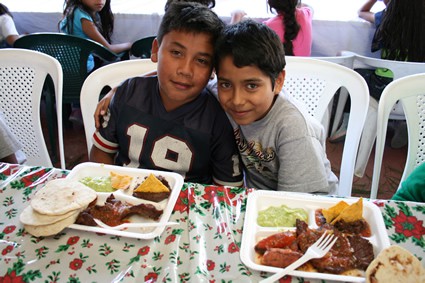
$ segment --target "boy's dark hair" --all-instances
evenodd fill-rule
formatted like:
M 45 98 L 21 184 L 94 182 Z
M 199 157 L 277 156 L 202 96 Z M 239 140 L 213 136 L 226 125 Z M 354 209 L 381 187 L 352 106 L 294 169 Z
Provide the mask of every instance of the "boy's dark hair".
M 164 36 L 171 31 L 179 31 L 193 33 L 205 33 L 211 35 L 211 42 L 214 46 L 215 42 L 220 35 L 225 25 L 223 21 L 210 9 L 206 6 L 195 2 L 183 2 L 178 1 L 171 4 L 168 8 L 163 17 L 158 31 L 157 38 L 160 45 Z
M 215 48 L 215 69 L 218 75 L 220 71 L 219 65 L 221 60 L 228 56 L 233 56 L 233 64 L 239 68 L 247 66 L 253 66 L 257 67 L 264 73 L 271 78 L 273 87 L 275 80 L 280 72 L 284 69 L 286 64 L 285 59 L 285 54 L 282 43 L 276 33 L 267 26 L 252 20 L 244 20 L 236 24 L 227 26 L 224 30 L 221 37 L 217 40 Z
M 300 29 L 300 25 L 297 21 L 295 13 L 300 0 L 268 0 L 268 4 L 272 13 L 273 9 L 283 16 L 283 21 L 282 23 L 285 28 L 284 37 L 285 41 L 284 45 L 285 55 L 294 55 L 293 50 L 293 44 L 292 42 L 296 37 Z
M 215 6 L 215 0 L 167 0 L 164 10 L 167 11 L 168 7 L 172 4 L 170 3 L 181 2 L 196 2 L 204 5 L 208 7 L 209 8 L 214 8 Z
M 100 32 L 105 39 L 111 44 L 111 38 L 114 28 L 114 16 L 111 9 L 111 0 L 106 0 L 105 5 L 102 10 L 98 13 L 99 17 L 94 16 L 92 12 L 79 0 L 65 0 L 64 5 L 64 9 L 63 16 L 67 18 L 67 22 L 66 29 L 67 33 L 73 34 L 74 25 L 73 27 L 75 9 L 79 8 L 86 12 L 91 16 L 93 21 Z

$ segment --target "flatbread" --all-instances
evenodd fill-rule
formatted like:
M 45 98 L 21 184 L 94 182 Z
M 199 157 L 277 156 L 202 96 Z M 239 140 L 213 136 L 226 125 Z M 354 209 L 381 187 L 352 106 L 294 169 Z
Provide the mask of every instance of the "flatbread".
M 95 191 L 83 184 L 77 181 L 72 181 L 65 179 L 56 179 L 50 181 L 41 189 L 37 192 L 31 201 L 31 205 L 34 210 L 40 214 L 53 215 L 59 215 L 64 214 L 73 210 L 77 210 L 88 205 L 91 202 L 96 199 L 97 195 Z
M 81 210 L 75 210 L 71 215 L 67 217 L 52 224 L 42 225 L 34 226 L 36 225 L 24 225 L 25 230 L 29 233 L 36 237 L 44 236 L 48 236 L 55 235 L 60 232 L 67 227 L 75 223 L 76 220 Z
M 22 212 L 20 215 L 20 219 L 21 223 L 28 225 L 32 225 L 35 226 L 52 224 L 59 221 L 69 217 L 70 216 L 76 213 L 75 212 L 74 210 L 64 214 L 58 215 L 49 215 L 41 214 L 37 212 L 33 209 L 31 205 L 28 205 Z
M 366 282 L 369 283 L 407 282 L 412 282 L 425 283 L 425 271 L 420 261 L 415 256 L 405 249 L 399 246 L 394 245 L 381 251 L 377 257 L 371 262 L 366 271 Z

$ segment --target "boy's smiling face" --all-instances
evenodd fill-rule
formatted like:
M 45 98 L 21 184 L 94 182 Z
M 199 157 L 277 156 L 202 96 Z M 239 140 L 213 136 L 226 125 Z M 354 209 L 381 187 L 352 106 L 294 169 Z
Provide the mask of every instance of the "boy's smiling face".
M 164 35 L 160 46 L 155 38 L 153 42 L 151 60 L 158 63 L 157 68 L 160 93 L 163 103 L 167 111 L 173 110 L 195 99 L 206 85 L 211 75 L 214 50 L 212 40 L 210 35 L 205 33 L 190 33 L 182 31 L 172 31 Z
M 224 109 L 233 119 L 238 125 L 247 125 L 264 117 L 269 111 L 273 104 L 275 96 L 280 92 L 283 86 L 285 71 L 281 72 L 275 82 L 274 88 L 272 88 L 271 78 L 265 74 L 257 66 L 247 66 L 239 68 L 234 65 L 232 56 L 227 56 L 219 61 L 220 66 L 218 75 L 218 96 L 221 105 Z

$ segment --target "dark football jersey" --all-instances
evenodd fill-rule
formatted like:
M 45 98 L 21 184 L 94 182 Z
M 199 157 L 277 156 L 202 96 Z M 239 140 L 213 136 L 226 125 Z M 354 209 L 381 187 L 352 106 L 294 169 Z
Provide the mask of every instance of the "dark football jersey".
M 193 101 L 169 112 L 165 110 L 160 97 L 157 77 L 137 77 L 126 81 L 118 88 L 110 105 L 110 111 L 111 115 L 107 126 L 94 134 L 93 140 L 96 147 L 108 153 L 117 153 L 115 163 L 119 165 L 176 172 L 182 174 L 187 182 L 194 182 L 208 184 L 214 183 L 239 187 L 242 183 L 242 173 L 240 165 L 238 152 L 234 139 L 233 130 L 224 112 L 215 97 L 206 89 Z

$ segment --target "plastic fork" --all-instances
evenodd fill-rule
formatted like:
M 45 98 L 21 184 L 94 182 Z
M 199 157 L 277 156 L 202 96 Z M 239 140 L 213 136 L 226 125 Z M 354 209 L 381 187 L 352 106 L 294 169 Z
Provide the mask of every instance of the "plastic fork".
M 291 272 L 303 264 L 311 259 L 320 258 L 326 255 L 335 243 L 339 237 L 334 236 L 333 234 L 329 234 L 325 232 L 314 244 L 309 247 L 304 255 L 296 261 L 291 264 L 282 270 L 271 276 L 259 282 L 262 283 L 269 283 L 274 282 L 278 280 L 287 274 Z
M 174 222 L 166 222 L 140 223 L 125 223 L 115 226 L 110 226 L 101 221 L 101 220 L 94 218 L 94 220 L 99 227 L 108 229 L 117 230 L 121 230 L 127 228 L 146 228 L 162 226 L 177 225 L 180 223 Z

